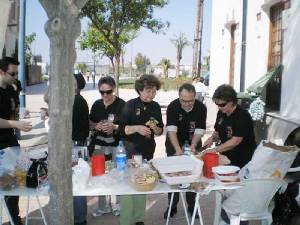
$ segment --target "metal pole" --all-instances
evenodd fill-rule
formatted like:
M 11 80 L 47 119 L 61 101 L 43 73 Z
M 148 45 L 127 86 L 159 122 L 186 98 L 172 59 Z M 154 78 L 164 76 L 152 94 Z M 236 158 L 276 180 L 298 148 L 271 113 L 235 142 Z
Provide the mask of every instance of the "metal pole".
M 26 0 L 20 0 L 20 5 L 19 24 L 19 29 L 18 48 L 18 56 L 20 64 L 19 69 L 19 78 L 21 82 L 22 87 L 22 91 L 20 93 L 20 97 L 19 95 L 20 101 L 20 107 L 25 107 L 26 105 L 25 99 L 26 91 L 25 68 L 25 35 L 26 7 Z
M 242 37 L 241 54 L 241 60 L 240 77 L 240 92 L 244 92 L 245 90 L 245 72 L 246 54 L 246 44 L 247 26 L 247 14 L 248 2 L 247 0 L 243 0 L 243 13 L 242 30 Z
M 203 21 L 203 8 L 204 0 L 201 0 L 200 3 L 200 20 L 199 37 L 199 50 L 197 59 L 198 61 L 197 72 L 197 76 L 200 76 L 201 74 L 201 64 L 202 50 L 201 52 L 202 48 L 202 37 Z

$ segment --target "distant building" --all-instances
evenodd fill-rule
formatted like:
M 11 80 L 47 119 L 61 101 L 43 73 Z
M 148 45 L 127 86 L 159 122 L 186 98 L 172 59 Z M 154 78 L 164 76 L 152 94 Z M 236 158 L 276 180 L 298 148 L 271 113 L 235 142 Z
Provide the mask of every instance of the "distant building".
M 0 3 L 1 14 L 0 19 L 0 56 L 12 56 L 16 57 L 17 55 L 18 38 L 19 24 L 19 0 L 1 0 Z

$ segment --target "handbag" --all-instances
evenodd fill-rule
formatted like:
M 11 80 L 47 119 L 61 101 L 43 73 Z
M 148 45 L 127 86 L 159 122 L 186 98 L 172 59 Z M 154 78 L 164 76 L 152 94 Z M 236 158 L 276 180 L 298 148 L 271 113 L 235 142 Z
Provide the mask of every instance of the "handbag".
M 48 173 L 47 164 L 47 160 L 48 154 L 49 153 L 45 152 L 46 156 L 42 158 L 38 159 L 33 159 L 31 158 L 32 163 L 28 170 L 26 178 L 26 186 L 30 188 L 35 188 L 39 185 L 39 181 L 47 179 Z

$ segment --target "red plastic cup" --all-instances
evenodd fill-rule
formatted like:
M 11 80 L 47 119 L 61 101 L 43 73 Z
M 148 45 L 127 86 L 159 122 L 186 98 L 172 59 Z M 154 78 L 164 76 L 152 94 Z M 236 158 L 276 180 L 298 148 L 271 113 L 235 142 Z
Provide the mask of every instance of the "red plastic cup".
M 105 173 L 105 158 L 103 154 L 98 154 L 100 155 L 95 155 L 91 157 L 92 176 L 97 176 L 101 175 Z
M 214 175 L 212 171 L 212 168 L 219 165 L 219 155 L 216 153 L 215 153 L 211 152 L 213 153 L 208 153 L 204 154 L 203 159 L 204 165 L 203 172 L 205 177 L 210 178 L 214 178 Z

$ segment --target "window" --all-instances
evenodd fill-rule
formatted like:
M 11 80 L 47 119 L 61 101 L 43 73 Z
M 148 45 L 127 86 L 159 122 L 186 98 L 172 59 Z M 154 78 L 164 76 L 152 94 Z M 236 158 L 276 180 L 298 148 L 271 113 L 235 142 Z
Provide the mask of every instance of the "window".
M 280 65 L 282 61 L 282 43 L 283 39 L 282 20 L 282 13 L 284 9 L 284 2 L 279 2 L 281 3 L 276 4 L 270 8 L 270 33 L 269 46 L 269 50 L 268 71 Z M 277 75 L 271 80 L 267 87 L 266 100 L 267 107 L 274 110 L 279 110 L 280 106 L 281 86 L 281 73 Z

